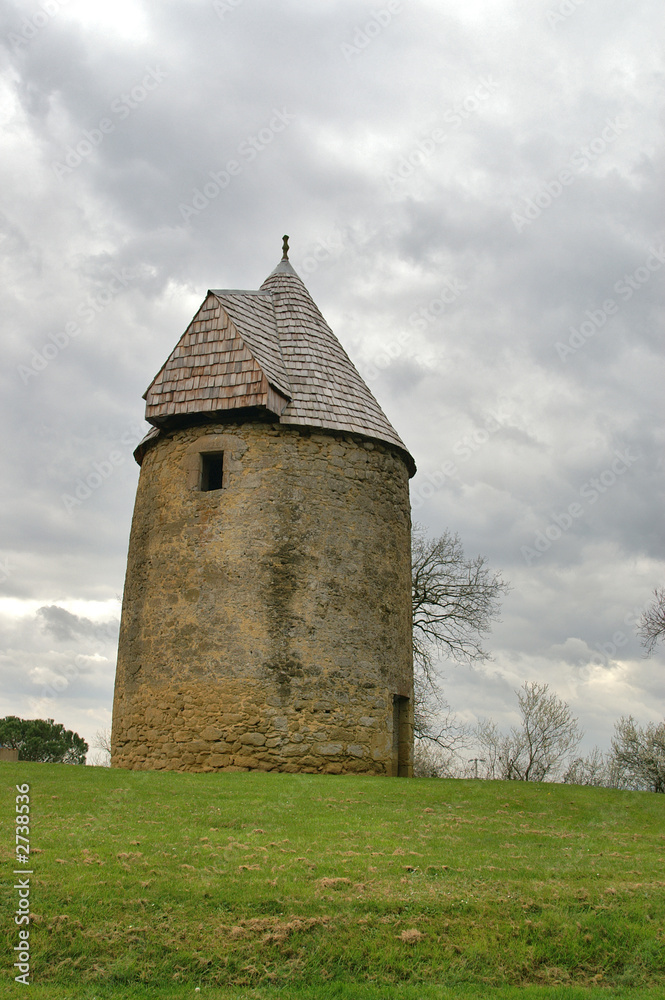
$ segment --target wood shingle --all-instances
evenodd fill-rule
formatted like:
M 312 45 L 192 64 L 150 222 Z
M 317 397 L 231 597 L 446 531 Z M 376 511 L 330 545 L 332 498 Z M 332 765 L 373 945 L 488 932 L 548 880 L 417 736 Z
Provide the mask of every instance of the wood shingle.
M 175 423 L 180 415 L 204 414 L 245 407 L 264 407 L 276 415 L 281 423 L 348 432 L 394 445 L 404 453 L 411 475 L 416 471 L 414 461 L 325 320 L 289 261 L 284 258 L 257 291 L 211 290 L 159 373 L 146 391 L 146 419 L 157 428 Z

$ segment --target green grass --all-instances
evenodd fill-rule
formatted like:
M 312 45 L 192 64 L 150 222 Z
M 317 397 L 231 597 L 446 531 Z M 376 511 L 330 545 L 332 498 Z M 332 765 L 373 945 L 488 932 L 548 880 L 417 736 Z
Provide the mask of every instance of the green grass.
M 249 773 L 201 774 L 134 772 L 55 765 L 2 763 L 0 769 L 4 913 L 16 910 L 13 846 L 8 831 L 13 824 L 15 783 L 30 783 L 31 823 L 32 996 L 38 1000 L 241 998 L 261 1000 L 446 1000 L 454 998 L 505 1000 L 665 997 L 665 796 L 561 785 Z M 17 927 L 4 921 L 5 957 L 17 942 Z M 7 991 L 1 997 L 21 994 L 6 959 Z

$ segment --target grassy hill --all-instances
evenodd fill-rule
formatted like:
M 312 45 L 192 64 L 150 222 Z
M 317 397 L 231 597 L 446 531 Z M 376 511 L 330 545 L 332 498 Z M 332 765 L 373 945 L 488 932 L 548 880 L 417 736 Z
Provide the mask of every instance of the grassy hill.
M 665 997 L 665 796 L 561 785 L 246 773 L 206 775 L 120 771 L 58 765 L 1 763 L 0 771 L 4 913 L 16 910 L 13 836 L 15 783 L 30 783 L 32 997 L 38 1000 L 104 1000 L 108 998 L 316 998 L 320 1000 L 442 1000 L 453 999 Z M 18 928 L 5 920 L 4 997 L 24 995 L 10 968 Z

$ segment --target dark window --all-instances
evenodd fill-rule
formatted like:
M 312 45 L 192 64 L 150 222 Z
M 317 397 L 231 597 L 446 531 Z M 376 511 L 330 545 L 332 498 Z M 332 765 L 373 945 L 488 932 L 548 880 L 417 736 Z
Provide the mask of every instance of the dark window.
M 223 453 L 209 453 L 207 454 L 201 454 L 201 491 L 211 491 L 221 489 L 223 484 Z

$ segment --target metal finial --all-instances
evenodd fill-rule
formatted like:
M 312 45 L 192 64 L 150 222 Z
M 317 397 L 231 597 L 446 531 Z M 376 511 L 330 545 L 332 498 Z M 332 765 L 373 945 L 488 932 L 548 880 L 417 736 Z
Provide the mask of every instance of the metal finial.
M 288 241 L 289 238 L 288 235 L 283 235 L 283 253 L 282 260 L 288 260 L 288 252 L 289 248 Z

